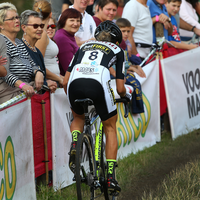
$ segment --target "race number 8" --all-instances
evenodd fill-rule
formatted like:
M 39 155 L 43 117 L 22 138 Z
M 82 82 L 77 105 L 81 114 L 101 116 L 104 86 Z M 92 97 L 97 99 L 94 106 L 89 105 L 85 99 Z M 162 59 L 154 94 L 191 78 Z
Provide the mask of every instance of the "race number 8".
M 91 51 L 89 58 L 90 60 L 94 60 L 98 58 L 97 57 L 98 52 L 97 51 L 93 51 L 92 53 Z

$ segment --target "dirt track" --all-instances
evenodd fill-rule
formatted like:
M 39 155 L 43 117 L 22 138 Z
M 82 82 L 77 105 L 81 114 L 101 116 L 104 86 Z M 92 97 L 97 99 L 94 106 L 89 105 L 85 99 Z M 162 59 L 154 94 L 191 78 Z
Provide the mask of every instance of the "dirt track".
M 135 178 L 131 180 L 132 185 L 127 186 L 129 187 L 124 190 L 123 189 L 118 199 L 121 200 L 140 200 L 145 191 L 147 193 L 150 191 L 154 191 L 157 187 L 170 172 L 174 169 L 180 166 L 185 164 L 190 161 L 199 157 L 200 157 L 200 129 L 196 134 L 195 132 L 195 137 L 189 140 L 184 140 L 183 144 L 179 145 L 176 147 L 173 146 L 168 149 L 162 153 L 162 154 L 156 162 L 151 166 L 146 167 L 145 172 L 146 173 L 140 174 Z

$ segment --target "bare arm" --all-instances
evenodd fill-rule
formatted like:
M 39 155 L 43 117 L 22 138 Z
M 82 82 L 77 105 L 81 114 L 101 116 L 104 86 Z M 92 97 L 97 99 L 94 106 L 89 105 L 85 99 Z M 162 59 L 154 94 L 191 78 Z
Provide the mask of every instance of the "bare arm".
M 0 77 L 4 77 L 7 75 L 7 71 L 6 68 L 2 65 L 5 65 L 7 62 L 7 58 L 5 57 L 0 56 Z
M 124 97 L 126 94 L 126 89 L 124 85 L 124 80 L 122 79 L 116 79 L 117 93 L 121 96 L 119 97 Z
M 133 36 L 133 34 L 135 27 L 131 26 L 131 31 L 130 35 L 128 39 L 132 46 L 132 48 L 131 52 L 133 55 L 137 55 L 138 52 L 137 51 Z
M 52 80 L 57 81 L 62 87 L 63 83 L 63 78 L 59 76 L 57 76 L 57 75 L 53 73 L 49 70 L 46 68 L 46 78 Z
M 38 40 L 35 45 L 41 52 L 44 58 L 46 50 L 46 49 L 49 42 L 49 37 L 48 39 L 46 31 L 43 31 L 41 39 Z
M 198 45 L 192 44 L 188 44 L 184 42 L 182 42 L 178 43 L 180 42 L 170 41 L 175 47 L 175 48 L 182 49 L 187 49 L 188 50 L 193 49 L 198 47 Z

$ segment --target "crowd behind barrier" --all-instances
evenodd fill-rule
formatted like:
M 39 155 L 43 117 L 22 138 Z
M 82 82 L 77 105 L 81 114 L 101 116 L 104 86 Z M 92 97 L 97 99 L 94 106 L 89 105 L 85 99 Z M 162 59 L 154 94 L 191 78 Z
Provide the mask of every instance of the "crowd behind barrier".
M 1 140 L 2 149 L 7 150 L 3 145 L 7 139 L 11 141 L 15 149 L 15 154 L 12 154 L 15 164 L 12 163 L 12 159 L 5 163 L 7 168 L 10 166 L 13 171 L 16 166 L 16 177 L 12 177 L 15 182 L 16 186 L 12 185 L 9 187 L 17 187 L 14 195 L 19 194 L 17 189 L 23 190 L 27 188 L 23 184 L 23 189 L 21 187 L 22 181 L 18 170 L 28 167 L 35 166 L 35 170 L 29 171 L 24 171 L 23 175 L 29 177 L 29 182 L 34 185 L 34 176 L 37 177 L 45 173 L 44 140 L 43 134 L 44 130 L 42 115 L 42 100 L 45 101 L 46 128 L 47 132 L 48 150 L 48 169 L 53 171 L 53 185 L 55 188 L 62 188 L 72 183 L 72 174 L 68 167 L 68 153 L 70 146 L 71 135 L 69 130 L 69 126 L 71 122 L 72 116 L 69 106 L 67 102 L 67 98 L 62 89 L 57 89 L 56 93 L 50 95 L 48 91 L 42 95 L 34 95 L 29 101 L 23 100 L 8 108 L 4 108 L 0 113 L 1 121 L 3 129 L 1 132 L 7 138 Z M 167 92 L 168 109 L 169 109 L 170 119 L 173 124 L 172 137 L 175 138 L 182 134 L 187 134 L 187 132 L 195 128 L 200 128 L 199 120 L 200 110 L 200 99 L 199 94 L 200 88 L 199 84 L 200 74 L 198 65 L 199 61 L 198 54 L 200 53 L 200 49 L 199 48 L 165 59 L 160 59 L 161 66 L 159 68 L 159 60 L 153 61 L 144 68 L 148 79 L 140 79 L 143 89 L 143 95 L 145 110 L 144 114 L 131 115 L 126 119 L 123 118 L 124 113 L 122 105 L 118 105 L 118 113 L 119 113 L 117 125 L 118 145 L 119 150 L 118 156 L 121 157 L 127 156 L 131 151 L 135 153 L 139 150 L 153 145 L 160 140 L 160 118 L 158 69 L 162 67 L 165 79 L 169 77 L 169 80 L 165 80 L 165 88 Z M 25 151 L 26 154 L 24 162 L 19 159 Z M 189 58 L 192 58 L 193 62 L 188 70 Z M 26 141 L 24 135 L 32 135 L 33 132 L 33 136 Z M 9 119 L 9 124 L 4 122 L 7 121 L 7 114 L 10 114 Z M 170 91 L 169 88 L 180 91 L 177 96 L 177 91 Z M 14 141 L 18 138 L 23 141 L 18 142 Z M 29 106 L 29 108 L 22 109 L 23 106 Z M 182 83 L 176 85 L 176 80 Z M 192 105 L 196 108 L 191 107 L 193 101 L 196 102 Z M 170 83 L 174 86 L 169 87 Z M 22 136 L 18 135 L 22 132 Z M 3 150 L 0 151 L 3 155 Z M 191 77 L 193 73 L 193 80 Z M 189 91 L 188 95 L 187 87 Z M 176 99 L 170 99 L 171 97 Z M 18 116 L 20 113 L 20 119 Z

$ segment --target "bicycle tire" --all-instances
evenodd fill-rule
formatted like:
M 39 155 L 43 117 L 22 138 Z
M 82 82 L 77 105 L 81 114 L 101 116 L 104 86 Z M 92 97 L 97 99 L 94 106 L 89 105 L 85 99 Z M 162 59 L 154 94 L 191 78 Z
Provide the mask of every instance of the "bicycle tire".
M 79 136 L 78 140 L 76 152 L 76 157 L 75 162 L 76 166 L 75 173 L 76 184 L 77 192 L 77 199 L 80 200 L 93 200 L 94 198 L 94 189 L 93 182 L 95 169 L 94 156 L 88 135 L 84 133 L 83 133 Z

